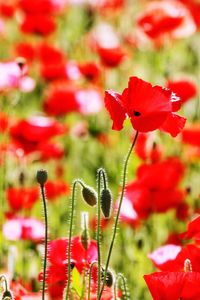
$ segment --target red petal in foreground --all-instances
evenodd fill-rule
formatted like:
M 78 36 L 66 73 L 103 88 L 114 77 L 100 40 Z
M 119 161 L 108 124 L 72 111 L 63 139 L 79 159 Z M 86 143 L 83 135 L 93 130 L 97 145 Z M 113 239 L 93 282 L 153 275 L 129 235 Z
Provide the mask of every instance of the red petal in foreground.
M 121 103 L 121 95 L 113 91 L 106 91 L 105 94 L 105 105 L 110 114 L 113 124 L 112 129 L 117 130 L 121 130 L 123 127 L 123 123 L 126 117 L 126 114 L 124 109 Z

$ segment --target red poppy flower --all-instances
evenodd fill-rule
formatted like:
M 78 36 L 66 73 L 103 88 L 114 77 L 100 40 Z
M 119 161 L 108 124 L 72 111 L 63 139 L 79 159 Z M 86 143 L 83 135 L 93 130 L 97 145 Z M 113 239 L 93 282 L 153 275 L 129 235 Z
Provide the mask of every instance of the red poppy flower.
M 47 161 L 53 159 L 58 160 L 62 158 L 64 156 L 65 152 L 64 148 L 60 143 L 56 143 L 51 141 L 45 141 L 47 142 L 42 142 L 38 144 L 37 148 L 35 149 L 38 153 L 39 151 L 39 159 L 42 161 Z
M 32 207 L 39 197 L 39 195 L 38 188 L 33 187 L 29 188 L 21 187 L 23 188 L 8 188 L 6 192 L 7 199 L 10 207 L 12 210 L 16 212 L 21 210 L 24 209 L 31 209 Z
M 15 12 L 15 7 L 11 2 L 9 3 L 0 3 L 0 14 L 4 16 L 4 17 L 11 18 L 12 18 Z
M 181 179 L 183 175 L 184 171 L 184 167 L 178 159 L 174 158 L 171 158 L 164 161 L 156 163 L 150 164 L 144 164 L 139 167 L 137 171 L 137 179 L 127 184 L 125 194 L 125 199 L 127 198 L 131 202 L 134 209 L 140 218 L 147 218 L 151 212 L 164 212 L 172 208 L 177 208 L 184 200 L 185 195 L 184 191 L 178 189 L 177 186 Z M 162 177 L 159 175 L 162 174 Z
M 154 300 L 176 300 L 180 299 L 185 300 L 195 300 L 200 299 L 200 287 L 199 283 L 200 279 L 200 272 L 156 272 L 149 275 L 144 275 L 144 278 L 147 284 L 152 296 Z
M 36 51 L 33 45 L 27 42 L 20 42 L 15 45 L 15 49 L 14 49 L 17 56 L 22 57 L 24 57 L 28 62 L 32 62 L 34 59 L 36 55 Z
M 21 120 L 10 128 L 10 134 L 15 143 L 19 144 L 26 152 L 36 151 L 40 145 L 40 143 L 42 144 L 49 140 L 51 138 L 57 135 L 63 134 L 66 130 L 65 126 L 50 118 L 46 117 L 39 116 L 35 116 L 30 118 L 26 120 Z
M 138 137 L 137 142 L 134 148 L 134 150 L 139 157 L 143 160 L 148 160 L 149 158 L 151 162 L 158 162 L 161 158 L 163 151 L 163 150 L 160 145 L 157 144 L 154 140 L 153 136 L 147 134 L 143 134 L 141 133 Z
M 138 24 L 147 36 L 152 39 L 161 38 L 159 37 L 167 36 L 175 38 L 180 38 L 189 36 L 195 32 L 196 28 L 195 24 L 193 20 L 187 7 L 182 4 L 178 1 L 151 1 L 147 6 L 146 10 L 142 14 L 138 19 Z
M 64 53 L 58 48 L 52 45 L 45 43 L 40 43 L 42 44 L 38 45 L 37 52 L 38 57 L 40 61 L 44 64 L 59 64 L 64 62 L 65 60 Z
M 97 50 L 98 54 L 100 57 L 102 64 L 106 66 L 107 67 L 116 67 L 124 60 L 126 56 L 125 52 L 120 46 L 113 48 L 105 48 L 101 46 L 98 46 Z
M 182 102 L 185 102 L 189 100 L 197 95 L 197 88 L 195 84 L 190 80 L 179 80 L 173 81 L 169 80 L 166 85 L 169 89 L 176 93 L 176 95 L 180 97 Z
M 89 62 L 80 64 L 79 65 L 78 67 L 82 75 L 85 76 L 86 79 L 96 82 L 99 78 L 101 73 L 101 69 L 100 69 L 99 65 L 93 62 Z
M 180 237 L 183 239 L 190 239 L 194 238 L 195 240 L 200 241 L 200 216 L 198 216 L 187 225 L 187 231 L 181 234 Z
M 60 180 L 58 182 L 58 180 L 56 181 L 49 181 L 45 184 L 45 188 L 46 194 L 48 200 L 53 200 L 58 197 L 60 196 L 69 194 L 70 190 L 70 189 L 69 185 L 64 182 Z
M 62 299 L 63 290 L 66 284 L 67 276 L 67 256 L 68 240 L 65 238 L 60 238 L 62 239 L 55 240 L 49 243 L 48 254 L 48 259 L 50 264 L 47 271 L 48 290 L 52 298 L 55 299 L 54 297 L 59 298 L 57 299 Z M 88 249 L 86 250 L 83 248 L 80 237 L 72 237 L 71 254 L 71 260 L 77 269 L 80 274 L 83 272 L 84 268 L 89 266 L 93 261 L 97 261 L 97 248 L 96 241 L 91 240 Z
M 19 281 L 11 281 L 10 284 L 10 288 L 15 300 L 40 300 L 41 298 L 41 293 L 33 293 L 28 291 L 23 287 Z
M 26 15 L 25 14 L 24 19 L 20 27 L 21 31 L 25 33 L 43 35 L 41 36 L 46 36 L 54 32 L 56 28 L 56 24 L 53 17 L 48 15 L 40 14 L 35 14 L 31 15 Z
M 186 5 L 190 12 L 195 22 L 197 27 L 199 28 L 200 26 L 200 3 L 198 1 L 194 0 L 179 0 Z
M 63 115 L 68 114 L 66 113 L 76 112 L 80 113 L 84 115 L 88 115 L 98 113 L 102 108 L 102 97 L 101 93 L 98 89 L 94 88 L 81 89 L 74 86 L 63 84 L 65 85 L 56 86 L 56 85 L 51 88 L 47 97 L 44 102 L 44 109 L 48 114 L 56 116 Z
M 54 6 L 54 1 L 50 0 L 19 0 L 18 5 L 21 10 L 22 10 L 27 14 L 49 14 L 53 12 L 54 12 L 55 4 Z
M 4 132 L 8 127 L 9 123 L 9 119 L 8 118 L 4 113 L 0 112 L 0 132 Z
M 194 146 L 200 147 L 200 123 L 194 123 L 196 124 L 191 124 L 189 125 L 185 128 L 184 129 L 182 133 L 182 140 L 183 142 L 191 145 Z
M 40 67 L 40 69 L 41 77 L 48 81 L 54 80 L 58 80 L 67 79 L 67 71 L 66 64 L 64 63 L 57 64 L 52 63 L 50 64 L 42 64 Z
M 130 118 L 133 128 L 141 132 L 146 132 L 158 129 L 168 132 L 174 137 L 183 129 L 186 119 L 175 114 L 175 113 L 180 107 L 181 103 L 180 98 L 168 89 L 165 89 L 159 86 L 153 86 L 149 83 L 144 81 L 136 77 L 130 77 L 128 86 L 121 95 L 113 91 L 106 91 L 105 98 L 105 105 L 108 110 L 113 121 L 113 130 L 121 130 L 126 116 Z

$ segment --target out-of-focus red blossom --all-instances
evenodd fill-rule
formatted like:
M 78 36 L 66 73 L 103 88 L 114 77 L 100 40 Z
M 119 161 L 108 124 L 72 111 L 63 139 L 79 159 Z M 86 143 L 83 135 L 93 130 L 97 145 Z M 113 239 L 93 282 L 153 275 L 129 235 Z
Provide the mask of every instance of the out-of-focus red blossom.
M 40 242 L 43 240 L 44 236 L 44 227 L 43 223 L 36 219 L 32 218 L 15 218 L 13 217 L 5 222 L 3 226 L 3 233 L 6 239 L 14 241 L 17 240 L 29 240 L 35 242 Z
M 25 12 L 27 14 L 50 14 L 54 12 L 55 10 L 55 4 L 54 6 L 55 1 L 51 0 L 19 0 L 18 4 L 19 8 Z
M 144 278 L 154 300 L 176 300 L 181 299 L 186 300 L 190 299 L 191 300 L 195 300 L 200 299 L 200 287 L 199 283 L 200 279 L 200 272 L 156 272 L 148 275 L 144 275 Z
M 41 297 L 41 293 L 32 293 L 28 291 L 17 281 L 11 281 L 10 284 L 10 288 L 15 300 L 40 300 L 42 296 Z
M 70 190 L 70 189 L 69 185 L 64 182 L 60 180 L 56 180 L 58 181 L 47 181 L 47 183 L 45 185 L 45 189 L 46 195 L 48 200 L 54 200 L 58 197 L 64 195 L 69 194 Z
M 25 120 L 21 120 L 19 121 L 10 128 L 10 135 L 15 143 L 16 143 L 23 148 L 25 152 L 28 152 L 37 151 L 41 145 L 42 145 L 46 142 L 51 138 L 55 136 L 60 135 L 66 132 L 66 127 L 55 120 L 47 117 L 39 116 L 35 116 Z
M 166 87 L 173 91 L 178 96 L 179 96 L 182 102 L 186 102 L 197 95 L 197 86 L 190 80 L 182 79 L 184 80 L 178 80 L 174 81 L 170 80 L 166 83 Z
M 200 4 L 198 0 L 179 0 L 186 5 L 190 12 L 195 22 L 197 27 L 199 28 L 200 26 Z
M 168 236 L 165 242 L 165 244 L 181 245 L 182 245 L 182 240 L 179 235 L 179 233 L 173 232 L 171 232 Z
M 20 28 L 23 33 L 30 34 L 36 34 L 44 36 L 47 36 L 54 32 L 56 28 L 56 24 L 54 19 L 51 15 L 37 14 L 28 14 L 30 15 L 25 15 L 21 25 Z
M 164 161 L 152 164 L 142 164 L 138 169 L 136 173 L 137 179 L 127 184 L 125 193 L 124 198 L 129 200 L 129 207 L 131 204 L 138 218 L 147 218 L 151 212 L 165 212 L 170 209 L 179 207 L 180 204 L 183 203 L 185 196 L 185 192 L 177 188 L 177 186 L 182 178 L 184 173 L 184 167 L 178 158 L 170 158 Z M 159 175 L 162 174 L 162 177 Z
M 101 70 L 98 64 L 94 62 L 86 62 L 88 63 L 83 63 L 78 65 L 78 67 L 82 75 L 88 80 L 95 82 L 98 80 L 101 74 Z
M 140 133 L 142 134 L 139 134 L 136 145 L 135 144 L 134 150 L 139 157 L 143 160 L 151 159 L 149 160 L 152 162 L 158 162 L 161 158 L 163 151 L 163 150 L 160 145 L 159 145 L 155 142 L 154 141 L 153 136 L 146 134 Z
M 50 141 L 45 142 L 39 143 L 39 144 L 36 150 L 37 151 L 39 152 L 39 156 L 40 160 L 45 161 L 47 161 L 51 159 L 55 159 L 57 160 L 61 159 L 64 155 L 65 151 L 63 146 L 59 143 L 57 143 Z
M 148 256 L 152 261 L 157 268 L 162 271 L 183 271 L 184 267 L 184 263 L 187 258 L 191 261 L 193 271 L 198 272 L 200 272 L 200 248 L 194 245 L 187 245 L 183 247 L 175 245 L 169 244 L 168 244 L 157 249 L 148 255 Z
M 114 48 L 107 48 L 100 46 L 97 47 L 97 52 L 101 60 L 102 64 L 106 66 L 111 68 L 116 67 L 125 59 L 126 55 L 125 51 L 120 47 L 119 46 Z
M 181 105 L 181 100 L 171 90 L 163 88 L 160 86 L 153 86 L 149 83 L 136 77 L 130 77 L 128 87 L 120 94 L 111 90 L 106 91 L 105 98 L 105 105 L 110 114 L 113 123 L 112 130 L 120 130 L 123 128 L 123 124 L 127 116 L 128 116 L 134 129 L 140 132 L 149 132 L 158 129 L 170 133 L 171 136 L 175 137 L 184 127 L 186 119 L 174 113 L 174 112 L 178 111 Z
M 0 65 L 0 93 L 10 89 L 18 88 L 22 91 L 24 92 L 28 92 L 32 91 L 35 87 L 35 81 L 31 78 L 26 75 L 27 71 L 27 66 L 25 65 L 22 71 L 16 61 L 10 61 L 8 62 L 1 62 Z
M 63 291 L 66 284 L 67 278 L 67 256 L 68 240 L 65 238 L 60 238 L 49 243 L 48 252 L 49 267 L 48 268 L 47 273 L 48 291 L 52 299 L 62 299 Z M 97 246 L 96 241 L 91 240 L 89 246 L 87 250 L 84 249 L 81 242 L 81 238 L 77 236 L 72 238 L 71 251 L 71 261 L 77 269 L 80 274 L 82 273 L 85 267 L 89 269 L 89 265 L 94 261 L 97 261 Z M 40 274 L 40 278 L 42 278 L 42 274 Z
M 187 125 L 182 132 L 182 141 L 187 144 L 191 144 L 189 145 L 200 147 L 200 122 L 196 123 Z
M 37 49 L 37 54 L 40 61 L 44 64 L 59 64 L 64 62 L 65 60 L 64 53 L 58 48 L 52 45 L 48 44 L 44 42 L 39 45 Z
M 7 18 L 12 18 L 15 12 L 15 8 L 14 4 L 10 1 L 10 3 L 8 0 L 8 3 L 0 3 L 0 15 L 1 15 Z
M 63 115 L 73 112 L 77 112 L 84 115 L 88 115 L 97 113 L 101 110 L 103 105 L 103 101 L 101 93 L 98 89 L 91 87 L 84 89 L 78 88 L 74 86 L 63 84 L 65 85 L 56 85 L 51 88 L 44 102 L 44 109 L 48 114 L 56 116 Z
M 15 43 L 14 51 L 16 54 L 16 55 L 20 57 L 24 57 L 28 62 L 32 62 L 35 58 L 36 56 L 36 52 L 35 48 L 31 43 L 27 42 L 20 42 L 16 44 Z
M 4 113 L 0 112 L 0 132 L 4 132 L 8 127 L 9 123 L 9 119 L 8 118 Z
M 183 221 L 187 220 L 189 216 L 189 212 L 190 212 L 189 210 L 190 208 L 188 204 L 186 203 L 179 203 L 181 204 L 177 205 L 176 212 L 176 218 L 182 221 Z
M 137 21 L 139 26 L 148 37 L 155 40 L 161 38 L 167 37 L 172 38 L 182 38 L 187 37 L 193 34 L 196 30 L 196 26 L 190 13 L 190 12 L 185 5 L 178 1 L 152 1 L 147 4 L 146 8 L 143 13 L 139 16 Z
M 108 227 L 111 223 L 111 219 L 106 219 L 102 218 L 101 221 L 101 226 L 102 230 Z M 98 218 L 94 217 L 90 220 L 90 227 L 92 230 L 96 230 L 97 226 L 97 219 Z
M 195 219 L 188 223 L 187 227 L 187 231 L 181 234 L 180 237 L 183 239 L 195 239 L 199 244 L 200 240 L 200 216 L 196 217 Z
M 6 190 L 6 194 L 7 200 L 11 209 L 11 210 L 16 212 L 21 210 L 24 209 L 31 209 L 32 207 L 39 197 L 39 192 L 37 187 L 32 187 L 28 188 L 26 187 L 23 187 L 19 188 L 9 188 Z

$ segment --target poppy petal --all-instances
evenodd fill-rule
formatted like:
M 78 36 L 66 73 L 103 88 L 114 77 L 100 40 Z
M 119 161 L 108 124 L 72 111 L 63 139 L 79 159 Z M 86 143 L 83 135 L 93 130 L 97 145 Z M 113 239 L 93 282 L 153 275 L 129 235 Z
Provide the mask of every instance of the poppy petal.
M 181 131 L 183 129 L 186 122 L 186 119 L 180 116 L 173 113 L 170 113 L 165 121 L 160 128 L 162 130 L 169 133 L 172 137 L 176 137 Z
M 126 117 L 126 113 L 121 103 L 121 95 L 113 91 L 109 90 L 105 92 L 105 105 L 110 114 L 113 124 L 112 129 L 120 131 L 123 127 L 123 123 Z

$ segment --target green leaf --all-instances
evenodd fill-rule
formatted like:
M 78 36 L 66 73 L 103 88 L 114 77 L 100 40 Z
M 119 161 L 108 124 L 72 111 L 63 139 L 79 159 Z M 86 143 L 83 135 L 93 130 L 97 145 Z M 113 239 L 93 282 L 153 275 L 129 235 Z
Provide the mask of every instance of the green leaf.
M 79 297 L 81 297 L 82 287 L 82 278 L 78 271 L 76 267 L 74 267 L 71 274 L 72 274 L 72 287 L 75 291 Z

